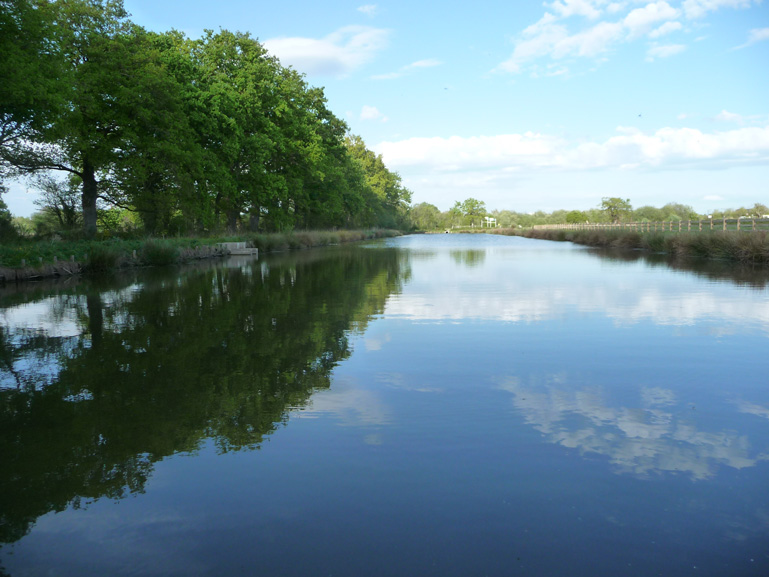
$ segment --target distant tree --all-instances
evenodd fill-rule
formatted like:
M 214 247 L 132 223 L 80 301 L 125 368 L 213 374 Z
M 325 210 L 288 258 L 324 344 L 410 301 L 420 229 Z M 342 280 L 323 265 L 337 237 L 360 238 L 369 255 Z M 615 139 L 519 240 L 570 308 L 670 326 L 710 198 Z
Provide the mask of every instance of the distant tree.
M 461 209 L 464 216 L 475 217 L 482 217 L 487 214 L 485 202 L 473 198 L 469 198 L 461 203 Z
M 33 222 L 31 218 L 18 216 L 12 218 L 13 225 L 18 235 L 25 238 L 34 236 L 35 230 Z
M 588 221 L 588 217 L 586 213 L 582 211 L 576 210 L 572 210 L 566 214 L 566 222 L 573 224 L 580 223 L 584 223 Z
M 664 212 L 665 216 L 664 220 L 696 220 L 700 217 L 691 206 L 678 203 L 668 203 L 660 209 Z
M 632 211 L 632 207 L 629 199 L 624 199 L 617 197 L 603 197 L 600 207 L 608 216 L 610 221 L 614 223 L 620 222 L 624 218 L 628 216 Z
M 73 230 L 81 226 L 82 218 L 80 207 L 80 194 L 77 181 L 71 178 L 67 181 L 57 180 L 47 174 L 37 178 L 34 183 L 40 194 L 34 204 L 40 207 L 41 211 L 50 215 L 55 223 L 55 230 L 66 231 Z
M 647 205 L 638 208 L 633 211 L 633 220 L 640 222 L 659 222 L 665 220 L 665 214 L 662 209 Z
M 435 205 L 424 202 L 411 207 L 409 211 L 409 220 L 413 228 L 417 230 L 433 230 L 439 228 L 441 219 L 441 214 L 439 209 Z
M 769 208 L 766 204 L 756 203 L 755 204 L 751 212 L 754 217 L 759 218 L 765 215 L 769 215 Z

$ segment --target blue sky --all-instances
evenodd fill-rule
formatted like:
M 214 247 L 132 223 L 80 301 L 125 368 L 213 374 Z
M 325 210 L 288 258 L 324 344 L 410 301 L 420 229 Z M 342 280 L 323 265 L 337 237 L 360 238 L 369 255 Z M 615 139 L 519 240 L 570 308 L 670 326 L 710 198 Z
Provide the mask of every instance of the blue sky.
M 124 0 L 134 22 L 158 32 L 175 28 L 197 38 L 206 28 L 248 31 L 284 63 L 304 73 L 311 85 L 324 87 L 330 108 L 376 151 L 413 192 L 413 202 L 429 202 L 444 210 L 469 196 L 485 201 L 488 208 L 523 211 L 592 208 L 605 196 L 629 198 L 635 207 L 681 201 L 702 212 L 769 201 L 769 3 L 758 0 L 611 1 L 592 0 L 452 2 L 384 1 L 378 3 L 295 1 L 272 2 L 179 0 Z M 5 197 L 12 211 L 22 195 L 18 189 Z

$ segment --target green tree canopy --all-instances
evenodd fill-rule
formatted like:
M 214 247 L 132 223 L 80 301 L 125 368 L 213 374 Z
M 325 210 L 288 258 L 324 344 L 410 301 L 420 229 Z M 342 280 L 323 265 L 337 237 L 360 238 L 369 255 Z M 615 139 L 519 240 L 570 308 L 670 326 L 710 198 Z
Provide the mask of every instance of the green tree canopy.
M 611 222 L 619 222 L 628 216 L 632 210 L 632 207 L 629 199 L 624 199 L 617 197 L 603 197 L 600 207 L 608 216 Z

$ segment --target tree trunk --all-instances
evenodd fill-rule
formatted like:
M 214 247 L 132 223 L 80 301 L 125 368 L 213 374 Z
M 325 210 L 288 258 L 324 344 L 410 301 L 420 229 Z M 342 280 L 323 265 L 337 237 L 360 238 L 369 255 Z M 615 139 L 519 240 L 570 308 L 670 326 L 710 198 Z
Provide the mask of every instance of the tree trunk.
M 259 213 L 259 208 L 252 210 L 249 214 L 249 230 L 252 232 L 258 232 L 260 216 Z
M 240 214 L 238 210 L 226 210 L 227 220 L 227 228 L 229 232 L 233 233 L 237 232 L 237 228 L 238 220 Z
M 84 233 L 87 238 L 92 238 L 96 235 L 97 225 L 97 217 L 96 202 L 98 193 L 94 167 L 89 160 L 85 159 L 83 163 L 82 181 L 82 201 L 83 217 Z

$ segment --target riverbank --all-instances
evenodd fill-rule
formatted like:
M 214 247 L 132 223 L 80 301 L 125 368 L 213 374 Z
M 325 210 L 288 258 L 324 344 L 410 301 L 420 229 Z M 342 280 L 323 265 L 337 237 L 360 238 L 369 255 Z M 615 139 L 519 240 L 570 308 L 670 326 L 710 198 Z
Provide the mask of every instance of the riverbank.
M 505 235 L 556 241 L 568 241 L 592 247 L 634 249 L 668 254 L 683 258 L 700 258 L 724 260 L 746 264 L 769 266 L 769 234 L 765 231 L 746 232 L 726 231 L 713 231 L 672 233 L 611 230 L 580 230 L 574 231 L 554 229 L 495 229 L 492 233 Z
M 220 244 L 227 242 L 246 242 L 249 247 L 257 248 L 262 253 L 301 249 L 396 236 L 401 235 L 398 231 L 382 229 L 365 230 L 315 231 L 297 231 L 285 233 L 250 234 L 225 237 L 198 237 L 176 238 L 116 239 L 84 241 L 49 240 L 43 241 L 22 241 L 0 245 L 0 282 L 16 282 L 61 276 L 116 270 L 125 268 L 179 264 L 201 259 L 223 257 L 229 253 Z

